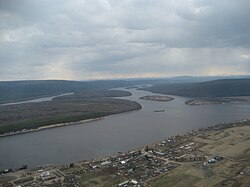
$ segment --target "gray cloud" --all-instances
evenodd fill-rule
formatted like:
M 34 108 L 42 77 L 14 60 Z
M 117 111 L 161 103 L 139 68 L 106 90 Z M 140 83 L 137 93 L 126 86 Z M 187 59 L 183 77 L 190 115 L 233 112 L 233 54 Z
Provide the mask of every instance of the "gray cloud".
M 227 0 L 216 1 L 198 0 L 187 1 L 183 0 L 124 0 L 120 1 L 114 0 L 77 0 L 73 1 L 65 0 L 18 0 L 0 0 L 0 80 L 31 79 L 47 79 L 51 78 L 62 79 L 98 79 L 132 77 L 148 77 L 187 75 L 214 75 L 249 74 L 250 60 L 250 26 L 249 22 L 250 12 L 250 2 L 246 0 L 231 1 Z

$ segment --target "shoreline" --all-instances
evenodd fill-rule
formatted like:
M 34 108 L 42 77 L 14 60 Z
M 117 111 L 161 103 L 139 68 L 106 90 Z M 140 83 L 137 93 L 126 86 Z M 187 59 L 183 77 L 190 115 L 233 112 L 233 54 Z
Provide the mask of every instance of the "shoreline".
M 197 106 L 206 105 L 217 104 L 234 103 L 245 103 L 250 101 L 250 96 L 243 96 L 239 97 L 239 96 L 237 97 L 225 97 L 217 98 L 219 97 L 215 98 L 204 98 L 190 99 L 185 101 L 185 104 L 189 106 Z
M 141 108 L 133 110 L 122 112 L 121 113 L 113 114 L 101 117 L 93 118 L 86 119 L 74 122 L 70 122 L 60 123 L 49 125 L 39 127 L 35 129 L 24 129 L 20 131 L 8 132 L 9 133 L 0 134 L 0 138 L 2 138 L 10 136 L 18 135 L 22 134 L 35 132 L 39 131 L 44 130 L 55 128 L 64 127 L 64 126 L 79 125 L 83 123 L 85 123 L 97 121 L 102 120 L 109 117 L 113 117 L 121 115 L 124 115 L 128 113 L 136 111 L 141 110 Z
M 17 131 L 5 133 L 0 135 L 0 138 L 3 137 L 18 135 L 19 134 L 30 133 L 34 132 L 48 129 L 61 127 L 66 126 L 75 125 L 79 124 L 84 123 L 95 121 L 103 119 L 108 116 L 104 116 L 106 117 L 93 118 L 82 120 L 75 122 L 71 122 L 61 123 L 49 125 L 39 127 L 35 129 L 24 129 L 20 131 Z

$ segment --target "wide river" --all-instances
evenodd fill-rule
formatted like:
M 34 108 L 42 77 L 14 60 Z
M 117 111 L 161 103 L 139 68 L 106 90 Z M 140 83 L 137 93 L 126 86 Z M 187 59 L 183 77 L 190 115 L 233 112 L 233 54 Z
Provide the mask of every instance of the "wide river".
M 0 169 L 7 168 L 15 168 L 27 164 L 29 168 L 47 164 L 61 164 L 68 163 L 80 160 L 91 159 L 114 154 L 120 151 L 127 151 L 131 149 L 151 144 L 164 139 L 170 136 L 186 132 L 192 129 L 196 129 L 200 127 L 225 122 L 235 121 L 244 118 L 250 118 L 250 103 L 236 103 L 216 105 L 188 106 L 184 104 L 186 98 L 173 96 L 176 99 L 169 102 L 160 102 L 144 100 L 140 100 L 139 97 L 147 95 L 157 95 L 150 92 L 131 89 L 132 96 L 123 98 L 139 102 L 143 108 L 140 110 L 118 115 L 111 116 L 101 120 L 76 125 L 68 126 L 12 136 L 0 138 Z M 155 110 L 162 110 L 164 108 L 165 112 L 152 112 Z

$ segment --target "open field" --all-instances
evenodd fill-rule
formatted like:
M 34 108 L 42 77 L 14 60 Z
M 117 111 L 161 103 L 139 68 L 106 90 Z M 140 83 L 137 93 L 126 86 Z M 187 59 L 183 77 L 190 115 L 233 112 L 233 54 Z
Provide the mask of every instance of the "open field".
M 238 127 L 227 129 L 223 131 L 213 133 L 207 136 L 207 139 L 213 141 L 199 150 L 203 151 L 207 153 L 223 155 L 232 159 L 245 159 L 250 158 L 250 146 L 249 148 L 250 142 L 250 126 L 244 126 L 246 127 L 236 128 Z
M 169 173 L 161 175 L 161 176 L 154 179 L 149 182 L 148 186 L 156 187 L 173 186 L 218 186 L 246 186 L 250 185 L 250 179 L 249 181 L 250 173 L 250 126 L 245 126 L 241 127 L 235 127 L 223 130 L 217 131 L 213 131 L 205 132 L 207 133 L 201 137 L 205 139 L 196 136 L 191 140 L 197 142 L 203 141 L 202 143 L 206 142 L 204 146 L 200 147 L 199 150 L 209 157 L 210 155 L 210 159 L 213 155 L 221 155 L 224 159 L 215 163 L 211 164 L 192 163 L 188 164 L 183 164 L 175 170 Z M 248 172 L 243 172 L 246 170 Z
M 126 178 L 119 176 L 115 175 L 115 171 L 117 170 L 107 169 L 103 169 L 105 170 L 94 173 L 87 173 L 82 175 L 80 179 L 80 186 L 83 187 L 106 187 L 115 186 L 115 185 L 120 183 L 126 180 Z
M 0 106 L 0 134 L 7 133 L 13 131 L 20 131 L 24 129 L 35 129 L 39 127 L 51 125 L 61 123 L 68 123 L 83 120 L 97 118 L 119 113 L 140 109 L 142 107 L 137 103 L 132 101 L 117 99 L 111 97 L 127 96 L 131 94 L 129 92 L 117 91 L 112 91 L 79 92 L 75 94 L 56 98 L 51 101 L 42 102 L 38 103 L 29 103 L 13 105 L 5 106 Z
M 154 187 L 167 187 L 165 186 L 178 187 L 186 186 L 195 187 L 205 186 L 212 187 L 232 186 L 237 187 L 248 187 L 250 184 L 250 158 L 249 154 L 250 146 L 250 120 L 243 120 L 236 123 L 218 125 L 189 132 L 185 134 L 171 137 L 157 143 L 135 150 L 133 150 L 108 157 L 90 161 L 81 161 L 67 165 L 57 166 L 49 166 L 41 167 L 30 170 L 24 170 L 12 172 L 8 171 L 4 172 L 0 177 L 0 184 L 29 186 L 32 184 L 38 186 L 67 186 L 96 187 L 129 186 Z

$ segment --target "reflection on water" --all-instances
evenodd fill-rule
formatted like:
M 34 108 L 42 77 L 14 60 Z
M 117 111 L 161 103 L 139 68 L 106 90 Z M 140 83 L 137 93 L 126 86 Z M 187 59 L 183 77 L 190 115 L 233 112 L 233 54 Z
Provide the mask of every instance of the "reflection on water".
M 57 164 L 67 163 L 79 160 L 89 159 L 113 154 L 119 151 L 124 151 L 156 142 L 170 136 L 185 132 L 191 129 L 196 129 L 200 127 L 219 123 L 220 122 L 228 122 L 250 117 L 249 103 L 245 104 L 244 107 L 233 104 L 194 106 L 188 106 L 184 104 L 186 98 L 173 96 L 176 99 L 169 102 L 158 102 L 138 99 L 139 97 L 147 95 L 156 95 L 146 91 L 141 91 L 133 89 L 129 89 L 133 96 L 123 98 L 138 101 L 142 106 L 141 110 L 105 118 L 105 119 L 91 122 L 79 125 L 69 126 L 13 136 L 0 138 L 0 169 L 5 168 L 21 166 L 22 164 L 26 164 L 30 167 L 52 163 Z M 166 110 L 163 112 L 152 112 L 156 110 Z

